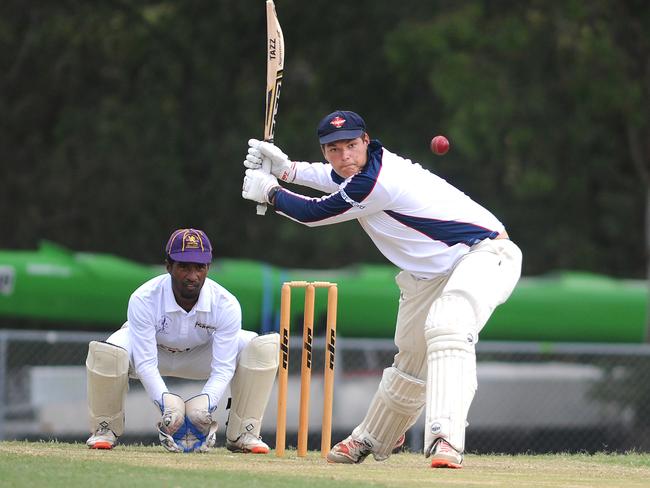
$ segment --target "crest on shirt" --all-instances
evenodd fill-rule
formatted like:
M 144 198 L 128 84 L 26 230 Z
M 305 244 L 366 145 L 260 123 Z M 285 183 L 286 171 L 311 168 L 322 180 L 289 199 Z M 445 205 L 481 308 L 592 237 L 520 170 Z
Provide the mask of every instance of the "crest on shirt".
M 168 316 L 163 315 L 159 320 L 155 327 L 156 329 L 156 333 L 163 334 L 167 334 L 169 331 L 170 320 Z

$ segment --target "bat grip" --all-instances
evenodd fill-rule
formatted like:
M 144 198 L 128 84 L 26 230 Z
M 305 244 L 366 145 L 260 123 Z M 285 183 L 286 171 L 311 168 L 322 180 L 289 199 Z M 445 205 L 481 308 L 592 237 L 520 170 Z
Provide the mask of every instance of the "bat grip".
M 263 157 L 261 170 L 267 173 L 270 173 L 272 164 L 270 159 L 266 158 L 264 158 Z M 257 215 L 263 216 L 266 212 L 267 208 L 267 204 L 263 203 L 265 204 L 258 204 L 256 210 Z

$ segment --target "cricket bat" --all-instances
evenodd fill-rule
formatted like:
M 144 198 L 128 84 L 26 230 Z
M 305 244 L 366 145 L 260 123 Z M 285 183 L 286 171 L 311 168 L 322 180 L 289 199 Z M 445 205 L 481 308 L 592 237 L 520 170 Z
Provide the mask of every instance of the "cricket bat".
M 283 35 L 273 0 L 266 0 L 267 40 L 267 67 L 266 100 L 264 127 L 264 141 L 270 142 L 274 142 L 275 124 L 283 75 L 284 59 L 284 40 Z M 257 206 L 257 215 L 263 215 L 266 213 L 267 204 L 261 204 Z M 270 161 L 264 161 L 262 168 L 265 172 L 270 172 Z

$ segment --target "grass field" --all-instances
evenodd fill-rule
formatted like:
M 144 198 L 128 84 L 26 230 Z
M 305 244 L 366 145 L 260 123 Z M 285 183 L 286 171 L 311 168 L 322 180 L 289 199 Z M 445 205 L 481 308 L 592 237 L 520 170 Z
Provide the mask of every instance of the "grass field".
M 463 470 L 432 470 L 421 454 L 399 453 L 381 464 L 369 458 L 362 465 L 328 465 L 315 451 L 306 458 L 297 458 L 294 451 L 289 451 L 284 459 L 273 456 L 233 454 L 224 449 L 217 449 L 205 454 L 172 454 L 157 446 L 119 446 L 111 451 L 88 450 L 85 445 L 51 442 L 0 442 L 0 484 L 3 488 L 42 486 L 50 488 L 99 487 L 105 486 L 120 487 L 249 487 L 263 488 L 280 487 L 401 487 L 531 487 L 650 487 L 650 454 L 542 455 L 533 456 L 467 455 Z

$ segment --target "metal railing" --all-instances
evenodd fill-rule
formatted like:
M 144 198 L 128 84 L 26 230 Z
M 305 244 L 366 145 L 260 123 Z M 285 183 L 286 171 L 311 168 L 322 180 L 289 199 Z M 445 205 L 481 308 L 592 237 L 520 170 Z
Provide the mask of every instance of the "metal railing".
M 650 450 L 650 349 L 650 345 L 624 345 L 509 342 L 480 342 L 477 346 L 479 388 L 469 414 L 467 449 L 473 452 L 550 452 Z M 85 359 L 88 341 L 107 339 L 107 333 L 42 331 L 0 330 L 0 439 L 59 439 L 84 441 L 88 434 L 85 392 Z M 333 419 L 333 442 L 342 439 L 361 421 L 380 380 L 383 369 L 391 364 L 396 348 L 391 340 L 365 339 L 347 339 L 340 337 L 337 341 Z M 158 415 L 138 381 L 131 380 L 126 409 L 127 421 L 124 439 L 156 439 L 153 427 Z M 321 391 L 324 343 L 323 338 L 314 338 L 309 447 L 315 450 L 319 446 Z M 295 445 L 292 435 L 297 431 L 300 354 L 300 339 L 296 336 L 290 352 L 289 410 L 287 415 L 288 445 Z M 170 389 L 189 396 L 201 389 L 202 383 L 171 378 L 166 380 Z M 263 432 L 265 439 L 274 439 L 276 408 L 275 390 L 266 411 Z M 421 417 L 406 436 L 409 450 L 422 450 L 424 421 Z M 224 426 L 227 418 L 225 401 L 218 407 L 217 420 Z

